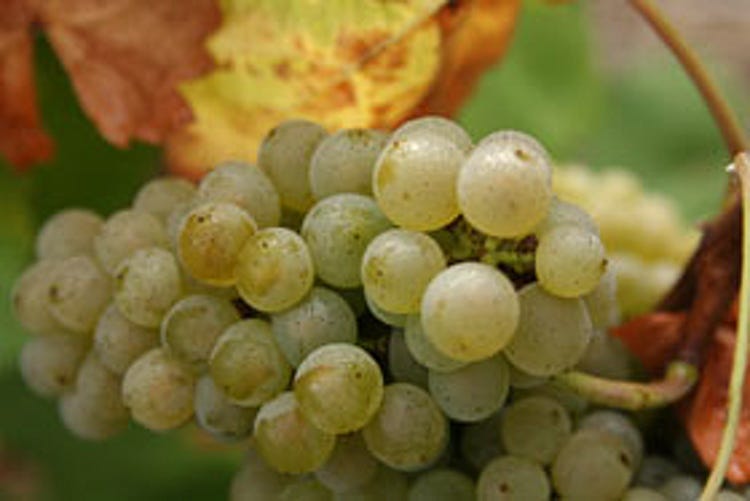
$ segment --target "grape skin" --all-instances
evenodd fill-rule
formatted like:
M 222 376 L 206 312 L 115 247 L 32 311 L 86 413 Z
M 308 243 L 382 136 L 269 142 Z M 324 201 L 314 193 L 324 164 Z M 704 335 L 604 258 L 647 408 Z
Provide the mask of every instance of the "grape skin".
M 111 303 L 98 319 L 94 334 L 94 344 L 93 348 L 102 363 L 112 372 L 120 375 L 124 374 L 129 366 L 142 354 L 158 345 L 158 333 L 154 330 L 137 325 L 130 321 L 121 314 L 115 303 Z
M 90 210 L 82 209 L 67 209 L 55 214 L 46 221 L 37 235 L 35 245 L 36 255 L 39 260 L 48 259 L 62 259 L 83 254 L 93 254 L 93 243 L 95 236 L 99 234 L 104 222 L 100 216 Z
M 83 340 L 68 336 L 45 336 L 31 339 L 24 344 L 19 357 L 19 364 L 22 378 L 27 386 L 37 394 L 43 397 L 59 396 L 73 385 L 78 368 L 86 354 L 87 344 Z

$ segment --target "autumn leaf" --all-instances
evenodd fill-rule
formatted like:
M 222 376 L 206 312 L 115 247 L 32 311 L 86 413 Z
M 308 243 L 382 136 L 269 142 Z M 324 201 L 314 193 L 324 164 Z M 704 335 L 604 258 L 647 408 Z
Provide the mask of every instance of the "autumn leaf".
M 177 83 L 195 77 L 209 69 L 212 63 L 203 46 L 205 38 L 219 25 L 219 11 L 213 0 L 107 0 L 3 0 L 0 4 L 0 152 L 16 165 L 21 166 L 47 158 L 51 152 L 51 141 L 41 128 L 36 102 L 32 68 L 32 37 L 34 26 L 41 26 L 69 75 L 84 110 L 107 140 L 124 148 L 132 138 L 155 143 L 162 141 L 166 133 L 190 119 L 190 111 L 176 90 Z
M 258 144 L 267 131 L 281 120 L 294 117 L 312 119 L 331 129 L 350 127 L 391 128 L 414 114 L 431 113 L 451 114 L 468 94 L 481 72 L 501 55 L 506 46 L 519 8 L 519 0 L 472 0 L 448 2 L 444 0 L 407 0 L 390 2 L 379 0 L 337 0 L 323 3 L 304 0 L 226 0 L 222 2 L 223 24 L 207 44 L 217 66 L 210 74 L 180 86 L 196 119 L 167 140 L 167 157 L 172 169 L 190 177 L 198 177 L 220 161 L 232 158 L 254 161 Z

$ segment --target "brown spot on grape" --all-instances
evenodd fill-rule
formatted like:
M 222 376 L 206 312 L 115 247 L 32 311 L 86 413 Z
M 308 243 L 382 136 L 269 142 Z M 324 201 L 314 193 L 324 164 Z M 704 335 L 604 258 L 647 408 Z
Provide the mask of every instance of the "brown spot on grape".
M 522 161 L 527 162 L 531 160 L 531 156 L 525 151 L 521 149 L 516 149 L 514 152 L 517 158 Z

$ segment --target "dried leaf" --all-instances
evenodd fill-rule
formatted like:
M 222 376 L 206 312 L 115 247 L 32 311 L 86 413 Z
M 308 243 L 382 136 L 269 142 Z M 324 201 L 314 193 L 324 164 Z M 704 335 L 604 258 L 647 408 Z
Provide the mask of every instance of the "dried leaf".
M 671 361 L 675 351 L 682 337 L 682 330 L 686 317 L 685 313 L 655 312 L 634 318 L 626 323 L 611 330 L 612 335 L 619 338 L 628 349 L 642 364 L 649 373 L 656 375 L 661 373 L 667 364 Z

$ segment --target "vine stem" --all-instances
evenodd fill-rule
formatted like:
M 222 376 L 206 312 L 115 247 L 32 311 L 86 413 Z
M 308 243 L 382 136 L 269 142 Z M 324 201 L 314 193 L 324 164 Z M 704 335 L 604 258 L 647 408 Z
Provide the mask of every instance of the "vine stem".
M 734 168 L 739 175 L 743 205 L 742 272 L 739 303 L 740 307 L 739 318 L 730 379 L 727 409 L 727 418 L 723 431 L 719 450 L 709 477 L 699 501 L 713 501 L 722 485 L 734 448 L 742 407 L 743 391 L 748 357 L 747 353 L 750 334 L 750 157 L 747 152 L 742 152 L 735 157 Z
M 723 138 L 732 156 L 737 155 L 741 152 L 748 150 L 747 142 L 739 122 L 707 71 L 696 54 L 690 47 L 657 6 L 650 0 L 630 0 L 630 2 L 671 50 L 692 80 L 703 97 L 721 132 Z

